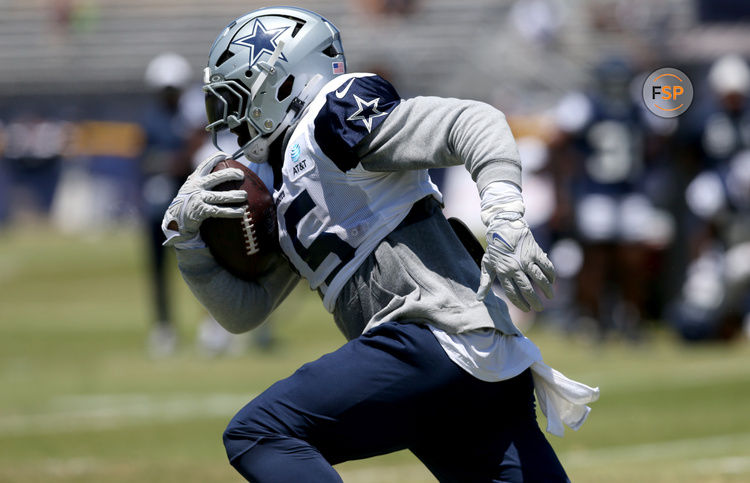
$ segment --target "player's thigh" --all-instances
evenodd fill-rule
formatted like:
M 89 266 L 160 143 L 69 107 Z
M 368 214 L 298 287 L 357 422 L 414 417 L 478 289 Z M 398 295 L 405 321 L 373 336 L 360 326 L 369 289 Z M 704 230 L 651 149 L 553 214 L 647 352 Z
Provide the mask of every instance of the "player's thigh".
M 422 438 L 409 448 L 441 482 L 490 482 L 494 481 L 511 482 L 567 482 L 567 476 L 552 448 L 539 428 L 536 421 L 533 396 L 533 381 L 528 370 L 519 376 L 510 380 L 493 383 L 482 382 L 474 378 L 467 379 L 454 391 L 443 398 L 451 407 L 464 409 L 439 419 L 433 416 L 433 426 L 421 429 Z
M 456 439 L 442 440 L 443 445 L 414 448 L 411 450 L 441 482 L 510 482 L 515 483 L 526 482 L 565 482 L 569 481 L 561 464 L 548 442 L 537 426 L 520 427 L 501 433 L 492 438 L 465 439 L 455 434 Z
M 230 423 L 225 439 L 229 453 L 246 450 L 246 440 L 271 435 L 299 438 L 314 446 L 332 463 L 361 458 L 403 449 L 417 437 L 419 416 L 431 393 L 451 383 L 451 378 L 461 377 L 461 371 L 448 358 L 428 328 L 411 324 L 387 323 L 313 362 L 304 365 L 291 376 L 273 385 L 243 408 Z

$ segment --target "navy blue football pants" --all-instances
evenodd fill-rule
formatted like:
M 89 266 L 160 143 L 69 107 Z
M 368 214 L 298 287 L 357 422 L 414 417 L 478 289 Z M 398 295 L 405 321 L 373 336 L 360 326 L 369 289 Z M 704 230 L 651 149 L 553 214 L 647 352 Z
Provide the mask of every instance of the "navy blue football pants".
M 331 466 L 344 461 L 369 457 L 409 448 L 441 482 L 551 482 L 568 481 L 560 462 L 537 425 L 534 408 L 533 383 L 529 370 L 508 381 L 492 383 L 480 381 L 459 368 L 448 358 L 429 328 L 418 324 L 386 323 L 349 342 L 336 351 L 304 365 L 291 376 L 276 383 L 240 410 L 224 432 L 224 442 L 230 462 L 247 480 L 257 482 L 340 482 L 341 478 Z

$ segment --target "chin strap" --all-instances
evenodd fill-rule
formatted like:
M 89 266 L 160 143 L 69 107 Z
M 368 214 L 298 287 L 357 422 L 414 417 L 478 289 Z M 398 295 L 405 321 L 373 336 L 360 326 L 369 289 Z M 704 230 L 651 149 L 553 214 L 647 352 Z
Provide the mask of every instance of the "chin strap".
M 292 124 L 298 119 L 305 108 L 320 89 L 319 85 L 323 77 L 321 74 L 315 74 L 305 86 L 297 97 L 292 100 L 285 116 L 274 131 L 274 132 L 266 136 L 258 135 L 233 154 L 235 160 L 238 156 L 243 155 L 249 160 L 256 163 L 265 163 L 268 158 L 268 153 L 270 146 L 278 137 L 282 133 Z M 281 50 L 277 47 L 269 62 L 274 61 L 274 56 L 278 57 L 277 53 Z M 255 90 L 258 82 L 266 79 L 259 78 L 251 89 Z

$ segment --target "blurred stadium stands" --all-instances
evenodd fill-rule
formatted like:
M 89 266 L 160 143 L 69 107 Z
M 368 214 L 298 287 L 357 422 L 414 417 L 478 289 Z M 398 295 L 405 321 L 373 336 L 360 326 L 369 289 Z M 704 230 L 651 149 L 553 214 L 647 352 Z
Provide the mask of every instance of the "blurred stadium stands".
M 421 93 L 485 98 L 498 83 L 527 84 L 532 73 L 549 74 L 535 81 L 560 89 L 584 78 L 588 65 L 606 51 L 634 48 L 655 38 L 662 42 L 660 56 L 693 56 L 681 46 L 682 36 L 695 39 L 696 7 L 688 0 L 645 2 L 586 1 L 573 4 L 557 1 L 528 1 L 520 2 L 480 0 L 459 3 L 446 0 L 419 1 L 411 15 L 375 16 L 367 1 L 306 0 L 296 4 L 319 11 L 342 29 L 351 69 L 358 70 L 378 62 L 401 74 L 403 89 Z M 9 95 L 128 93 L 142 91 L 143 70 L 151 58 L 164 51 L 174 51 L 188 58 L 195 66 L 203 66 L 208 48 L 218 32 L 231 19 L 268 2 L 223 0 L 208 3 L 194 0 L 170 0 L 156 4 L 145 0 L 124 1 L 108 0 L 19 0 L 3 2 L 3 15 L 0 21 L 0 58 L 5 66 L 0 73 L 0 92 Z M 554 44 L 554 56 L 561 59 L 560 65 L 544 65 L 545 50 L 535 47 L 534 42 Z M 726 45 L 702 42 L 700 55 L 714 55 Z M 722 39 L 728 37 L 725 26 Z

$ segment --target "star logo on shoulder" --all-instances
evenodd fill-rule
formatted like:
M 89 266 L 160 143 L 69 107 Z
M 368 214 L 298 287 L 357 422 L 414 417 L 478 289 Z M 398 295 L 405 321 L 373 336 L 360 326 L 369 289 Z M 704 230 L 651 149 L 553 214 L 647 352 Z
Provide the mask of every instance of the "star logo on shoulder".
M 369 132 L 371 132 L 373 119 L 387 115 L 387 113 L 378 110 L 378 104 L 381 98 L 376 98 L 369 101 L 365 101 L 363 100 L 355 94 L 353 96 L 357 104 L 358 109 L 349 117 L 348 116 L 347 121 L 354 121 L 361 120 Z
M 252 34 L 233 41 L 232 44 L 248 47 L 250 48 L 249 62 L 249 66 L 252 67 L 264 53 L 271 55 L 277 46 L 277 39 L 290 27 L 283 27 L 271 29 L 267 29 L 259 19 L 256 19 L 252 29 Z M 287 61 L 283 53 L 279 57 L 280 60 Z

